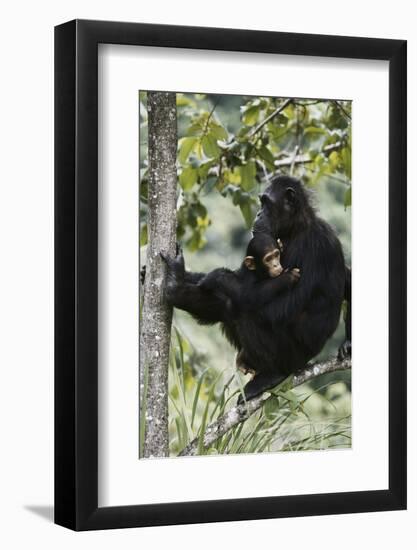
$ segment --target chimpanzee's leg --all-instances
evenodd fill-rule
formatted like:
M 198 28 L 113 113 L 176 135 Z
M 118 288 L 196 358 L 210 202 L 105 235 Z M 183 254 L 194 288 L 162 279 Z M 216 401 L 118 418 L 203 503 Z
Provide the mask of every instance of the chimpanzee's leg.
M 344 297 L 346 301 L 346 307 L 347 305 L 345 320 L 345 341 L 339 349 L 338 354 L 338 359 L 341 360 L 351 356 L 351 270 L 346 266 L 346 274 L 345 293 Z
M 244 388 L 245 397 L 247 401 L 276 386 L 285 380 L 286 377 L 287 376 L 277 372 L 273 373 L 269 372 L 264 372 L 256 375 L 252 380 L 248 382 Z M 238 404 L 242 404 L 244 400 L 242 395 L 240 395 L 237 402 Z

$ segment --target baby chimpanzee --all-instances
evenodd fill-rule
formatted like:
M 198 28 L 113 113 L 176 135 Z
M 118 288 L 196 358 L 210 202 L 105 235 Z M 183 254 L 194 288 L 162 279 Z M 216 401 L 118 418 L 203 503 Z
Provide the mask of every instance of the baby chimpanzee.
M 226 268 L 218 268 L 205 275 L 198 283 L 200 289 L 212 292 L 226 298 L 227 308 L 233 309 L 236 314 L 236 309 L 247 311 L 267 303 L 272 296 L 291 287 L 300 279 L 300 271 L 297 267 L 290 270 L 283 270 L 280 261 L 280 256 L 283 250 L 283 246 L 280 240 L 276 241 L 272 236 L 266 233 L 257 233 L 248 244 L 246 254 L 240 269 L 233 271 Z
M 199 281 L 198 286 L 204 291 L 210 292 L 217 296 L 225 305 L 226 311 L 224 315 L 226 322 L 223 327 L 227 337 L 238 350 L 236 361 L 236 367 L 246 373 L 250 373 L 254 376 L 257 370 L 256 366 L 245 346 L 245 333 L 252 339 L 257 330 L 258 321 L 252 319 L 251 313 L 265 305 L 277 294 L 291 288 L 300 279 L 300 271 L 297 267 L 290 270 L 284 270 L 281 265 L 280 258 L 283 248 L 281 241 L 277 241 L 270 235 L 266 233 L 257 233 L 249 242 L 246 254 L 240 269 L 234 271 L 224 268 L 215 269 L 206 275 Z M 254 348 L 254 342 L 248 340 L 248 348 Z M 260 341 L 256 345 L 263 345 Z

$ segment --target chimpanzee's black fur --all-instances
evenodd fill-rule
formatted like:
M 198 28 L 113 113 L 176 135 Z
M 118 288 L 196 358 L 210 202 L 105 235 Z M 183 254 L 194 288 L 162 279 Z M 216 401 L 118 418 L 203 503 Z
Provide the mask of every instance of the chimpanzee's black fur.
M 288 375 L 304 367 L 308 361 L 319 353 L 338 325 L 343 298 L 348 298 L 348 308 L 346 320 L 346 341 L 340 351 L 341 357 L 350 352 L 350 270 L 346 268 L 341 244 L 332 228 L 317 216 L 300 181 L 286 176 L 277 176 L 261 196 L 261 208 L 256 218 L 253 229 L 254 234 L 267 233 L 276 239 L 280 238 L 283 244 L 281 263 L 285 269 L 299 268 L 302 276 L 296 285 L 281 292 L 273 293 L 268 301 L 260 301 L 257 307 L 245 307 L 245 299 L 252 304 L 252 298 L 241 292 L 242 303 L 238 309 L 228 307 L 227 298 L 224 294 L 197 284 L 204 278 L 206 274 L 185 272 L 182 254 L 174 260 L 168 260 L 169 271 L 166 297 L 173 306 L 188 311 L 202 324 L 222 323 L 227 338 L 239 350 L 244 349 L 246 359 L 257 374 L 245 387 L 245 399 L 250 399 L 275 386 Z M 269 285 L 272 281 L 265 280 L 258 285 Z

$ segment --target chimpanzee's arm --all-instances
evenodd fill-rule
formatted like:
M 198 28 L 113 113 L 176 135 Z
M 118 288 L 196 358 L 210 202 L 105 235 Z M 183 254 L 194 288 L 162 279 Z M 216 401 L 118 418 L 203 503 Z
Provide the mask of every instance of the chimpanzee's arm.
M 201 288 L 196 284 L 180 282 L 173 286 L 167 287 L 166 296 L 169 303 L 173 306 L 188 312 L 198 321 L 203 324 L 214 324 L 218 322 L 225 322 L 228 318 L 228 314 L 231 308 L 231 301 L 226 297 L 211 291 L 207 291 Z
M 192 284 L 198 284 L 206 275 L 206 273 L 194 272 L 185 271 L 184 278 L 184 282 Z
M 248 292 L 246 298 L 247 300 L 246 305 L 252 308 L 253 307 L 258 308 L 268 303 L 279 294 L 290 290 L 298 281 L 300 277 L 300 269 L 295 268 L 290 271 L 284 272 L 280 276 L 255 283 L 251 288 L 251 292 Z
M 207 276 L 203 273 L 191 273 L 185 271 L 184 260 L 181 250 L 179 250 L 175 258 L 160 253 L 167 265 L 167 279 L 165 293 L 166 300 L 173 306 L 186 311 L 193 315 L 200 323 L 207 324 L 212 324 L 225 321 L 231 309 L 231 301 L 228 297 L 203 288 L 197 283 Z
M 220 300 L 230 302 L 230 307 L 238 308 L 241 298 L 243 285 L 241 279 L 237 276 L 235 272 L 227 268 L 217 268 L 208 273 L 199 281 L 198 286 L 204 291 L 216 294 Z
M 192 284 L 198 284 L 206 275 L 205 273 L 184 271 L 184 274 L 183 278 L 185 282 Z M 141 268 L 140 275 L 140 279 L 143 286 L 145 281 L 146 275 L 146 265 L 145 265 Z

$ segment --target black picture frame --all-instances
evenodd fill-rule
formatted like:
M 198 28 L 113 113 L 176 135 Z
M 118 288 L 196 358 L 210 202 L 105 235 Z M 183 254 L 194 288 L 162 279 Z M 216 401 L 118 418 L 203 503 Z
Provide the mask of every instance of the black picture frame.
M 97 21 L 75 20 L 55 27 L 55 392 L 55 523 L 76 530 L 85 530 L 332 514 L 406 509 L 406 41 L 227 29 L 187 27 Z M 385 490 L 269 497 L 111 507 L 98 507 L 98 352 L 97 348 L 98 322 L 98 151 L 98 45 L 102 43 L 249 52 L 380 60 L 389 60 L 389 488 Z

